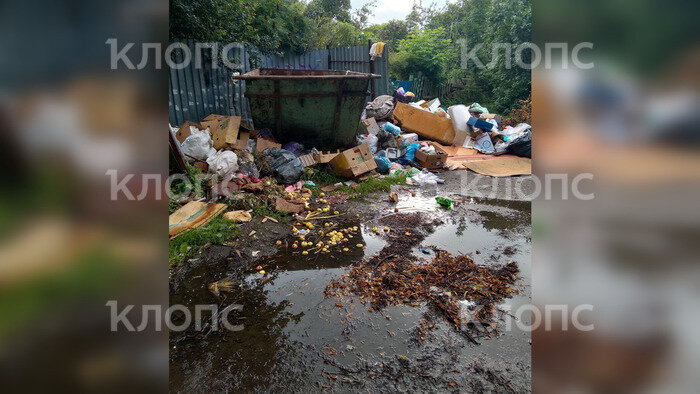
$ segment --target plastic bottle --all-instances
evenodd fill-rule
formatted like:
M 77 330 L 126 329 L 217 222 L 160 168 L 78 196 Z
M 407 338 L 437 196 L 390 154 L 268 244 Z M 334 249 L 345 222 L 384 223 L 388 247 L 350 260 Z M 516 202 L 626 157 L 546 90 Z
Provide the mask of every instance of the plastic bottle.
M 382 129 L 396 136 L 400 134 L 401 133 L 401 129 L 397 126 L 389 122 L 387 122 L 382 125 Z

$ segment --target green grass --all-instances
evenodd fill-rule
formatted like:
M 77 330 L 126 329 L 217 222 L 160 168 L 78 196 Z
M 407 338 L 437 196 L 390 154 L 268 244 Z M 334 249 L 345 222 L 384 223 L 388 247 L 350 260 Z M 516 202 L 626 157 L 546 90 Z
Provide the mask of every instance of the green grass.
M 382 178 L 377 178 L 371 177 L 358 183 L 356 187 L 352 187 L 343 185 L 326 194 L 344 193 L 353 198 L 364 196 L 372 193 L 379 192 L 389 191 L 391 185 L 406 185 L 404 174 L 399 176 L 386 176 Z M 327 167 L 318 167 L 311 171 L 307 170 L 302 178 L 304 181 L 309 180 L 314 182 L 318 186 L 314 187 L 307 186 L 316 197 L 321 193 L 320 187 L 348 181 L 348 179 L 339 176 L 335 174 Z
M 400 175 L 398 176 L 386 176 L 382 178 L 373 178 L 371 177 L 359 183 L 354 188 L 346 186 L 340 187 L 335 191 L 346 192 L 350 197 L 355 198 L 365 196 L 372 193 L 381 192 L 388 192 L 392 185 L 406 185 L 406 179 L 405 175 Z
M 311 181 L 318 185 L 329 185 L 341 182 L 347 181 L 347 179 L 339 176 L 333 172 L 328 166 L 319 165 L 315 167 L 308 167 L 306 168 L 302 177 L 302 181 Z
M 192 255 L 202 246 L 208 243 L 219 244 L 236 239 L 240 234 L 240 230 L 238 226 L 231 221 L 224 219 L 221 215 L 216 217 L 205 225 L 188 231 L 169 241 L 169 261 L 171 265 L 180 263 Z
M 276 211 L 277 210 L 272 209 L 265 205 L 258 205 L 252 208 L 252 215 L 256 217 L 261 217 L 261 218 L 266 216 L 277 220 L 281 223 L 291 223 L 291 217 L 288 213 Z

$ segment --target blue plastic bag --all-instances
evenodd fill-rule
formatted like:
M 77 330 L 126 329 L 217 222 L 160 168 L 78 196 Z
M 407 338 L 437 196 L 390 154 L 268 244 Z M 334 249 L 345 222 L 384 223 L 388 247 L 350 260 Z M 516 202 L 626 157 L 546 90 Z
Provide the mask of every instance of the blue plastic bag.
M 388 174 L 391 167 L 391 161 L 385 156 L 385 152 L 384 151 L 380 151 L 380 153 L 375 156 L 374 159 L 377 165 L 377 172 L 381 173 L 382 174 Z

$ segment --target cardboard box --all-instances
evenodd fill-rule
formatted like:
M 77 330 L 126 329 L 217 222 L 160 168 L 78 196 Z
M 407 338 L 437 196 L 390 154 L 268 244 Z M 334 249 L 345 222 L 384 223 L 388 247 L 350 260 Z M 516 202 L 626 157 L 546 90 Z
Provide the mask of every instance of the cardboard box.
M 311 153 L 308 153 L 308 154 L 300 156 L 299 157 L 304 167 L 307 167 L 312 166 L 316 164 L 316 161 Z
M 416 150 L 415 155 L 416 163 L 422 167 L 430 170 L 443 168 L 449 154 L 445 151 L 437 144 L 430 142 L 431 145 L 435 147 L 436 153 L 434 154 L 428 154 L 420 150 Z
M 424 110 L 413 107 L 409 105 L 397 102 L 395 108 L 393 116 L 396 121 L 402 130 L 415 133 L 424 138 L 438 142 L 442 144 L 449 145 L 461 146 L 466 138 L 467 133 L 454 130 L 451 119 L 444 118 Z
M 238 138 L 238 134 L 241 123 L 241 117 L 237 116 L 226 116 L 213 114 L 206 117 L 201 123 L 202 126 L 206 128 L 208 127 L 212 136 L 213 144 L 214 148 L 218 150 L 226 148 L 230 144 L 231 146 L 235 145 Z
M 363 120 L 360 120 L 360 124 L 365 128 L 368 134 L 378 135 L 379 131 L 379 127 L 374 117 Z
M 281 144 L 269 140 L 264 138 L 258 138 L 256 141 L 256 148 L 254 152 L 259 153 L 269 148 L 281 148 Z
M 368 144 L 365 143 L 355 147 L 344 151 L 334 157 L 330 162 L 330 164 L 338 175 L 350 178 L 354 178 L 371 171 L 375 169 L 377 166 Z
M 234 149 L 242 150 L 246 150 L 247 148 L 247 144 L 250 137 L 250 133 L 247 131 L 240 131 L 238 136 L 238 140 L 236 142 L 233 146 Z
M 318 154 L 314 154 L 314 159 L 315 159 L 317 163 L 323 164 L 328 163 L 339 154 L 340 154 L 340 150 L 335 151 L 337 152 L 319 152 Z
M 201 124 L 188 121 L 185 121 L 180 127 L 176 133 L 176 137 L 180 144 L 184 143 L 187 137 L 191 135 L 190 127 L 193 126 L 200 130 L 206 129 Z
M 503 120 L 502 116 L 495 114 L 483 114 L 479 117 L 482 119 L 492 119 L 497 120 L 495 121 L 500 124 L 504 121 Z

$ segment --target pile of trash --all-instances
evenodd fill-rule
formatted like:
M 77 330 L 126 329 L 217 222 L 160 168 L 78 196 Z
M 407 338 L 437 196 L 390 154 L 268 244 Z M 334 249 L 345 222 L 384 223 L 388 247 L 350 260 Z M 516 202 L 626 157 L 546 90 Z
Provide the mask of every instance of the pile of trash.
M 315 171 L 309 167 L 319 166 L 346 180 L 345 184 L 354 184 L 370 177 L 403 176 L 407 184 L 422 187 L 431 187 L 445 182 L 436 173 L 440 171 L 463 168 L 494 176 L 504 176 L 502 172 L 489 174 L 494 168 L 501 169 L 504 165 L 488 168 L 473 161 L 506 154 L 510 156 L 503 161 L 531 157 L 531 127 L 526 123 L 503 127 L 503 118 L 477 103 L 442 107 L 439 99 L 413 101 L 416 96 L 399 88 L 391 95 L 382 95 L 367 103 L 360 116 L 355 146 L 344 150 L 334 147 L 335 151 L 321 151 L 312 146 L 305 146 L 303 141 L 292 141 L 282 145 L 268 129 L 256 130 L 244 122 L 241 117 L 211 114 L 198 123 L 187 121 L 179 127 L 170 126 L 170 140 L 171 152 L 182 172 L 188 172 L 188 165 L 215 176 L 208 184 L 209 201 L 214 202 L 222 196 L 233 199 L 256 198 L 275 210 L 290 213 L 299 213 L 309 209 L 302 198 L 292 196 L 304 187 L 318 186 L 309 180 L 302 182 L 303 174 Z M 505 175 L 527 174 L 530 170 L 529 158 L 517 168 L 511 167 Z
M 487 155 L 509 155 L 531 158 L 531 126 L 525 123 L 501 128 L 503 118 L 477 103 L 443 108 L 438 98 L 413 102 L 415 95 L 400 88 L 391 95 L 383 95 L 366 104 L 361 116 L 356 146 L 347 150 L 321 151 L 298 142 L 290 142 L 282 146 L 268 130 L 255 130 L 246 124 L 237 116 L 208 115 L 201 123 L 186 122 L 177 129 L 170 127 L 176 143 L 176 154 L 202 171 L 218 175 L 226 181 L 243 175 L 254 182 L 261 181 L 261 173 L 273 175 L 283 184 L 293 184 L 300 180 L 307 166 L 326 165 L 338 176 L 356 180 L 375 172 L 384 175 L 406 175 L 409 184 L 422 186 L 440 183 L 442 179 L 431 173 L 449 168 L 446 161 L 454 155 L 453 147 L 469 148 Z M 256 161 L 256 156 L 265 156 L 264 162 Z

